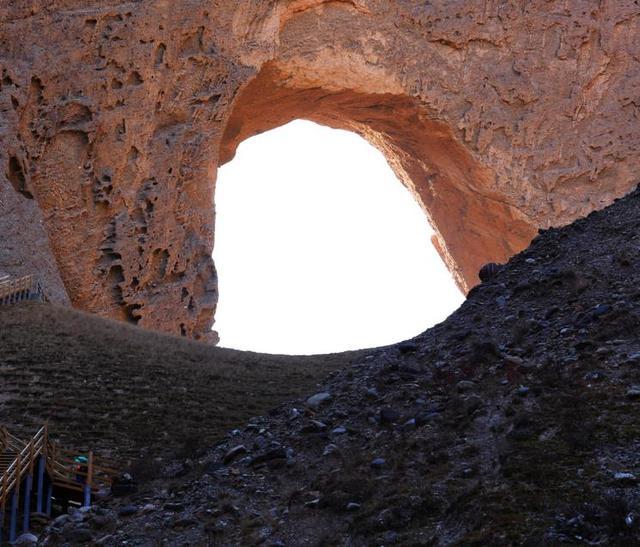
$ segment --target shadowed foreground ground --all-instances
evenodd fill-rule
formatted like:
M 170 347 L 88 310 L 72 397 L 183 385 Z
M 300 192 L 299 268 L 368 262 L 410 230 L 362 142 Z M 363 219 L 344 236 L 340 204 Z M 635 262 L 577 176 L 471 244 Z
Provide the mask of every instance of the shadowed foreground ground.
M 14 431 L 29 435 L 47 419 L 52 431 L 70 448 L 93 448 L 119 459 L 135 461 L 144 452 L 167 457 L 192 453 L 223 436 L 228 430 L 246 422 L 248 418 L 264 413 L 286 400 L 313 390 L 315 385 L 332 371 L 348 363 L 357 353 L 302 357 L 268 355 L 217 348 L 175 337 L 162 335 L 54 305 L 32 303 L 0 309 L 0 420 Z
M 70 516 L 51 526 L 42 538 L 45 545 L 68 545 L 80 536 L 103 545 L 176 546 L 208 545 L 335 546 L 477 546 L 640 545 L 640 221 L 640 188 L 611 206 L 565 228 L 543 231 L 527 249 L 488 276 L 449 319 L 409 341 L 362 354 L 315 389 L 317 397 L 294 400 L 247 424 L 208 451 L 185 477 L 162 476 L 126 499 L 108 499 L 89 513 Z

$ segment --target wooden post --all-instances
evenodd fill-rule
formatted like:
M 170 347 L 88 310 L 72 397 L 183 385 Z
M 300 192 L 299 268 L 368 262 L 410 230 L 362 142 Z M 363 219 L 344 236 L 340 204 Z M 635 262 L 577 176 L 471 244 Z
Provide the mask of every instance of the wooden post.
M 17 524 L 18 512 L 19 490 L 19 483 L 14 486 L 11 507 L 10 519 L 9 536 L 9 542 L 14 542 L 16 538 Z
M 37 513 L 42 513 L 43 503 L 44 476 L 45 470 L 45 455 L 41 454 L 38 460 L 37 492 L 36 509 Z
M 40 456 L 38 462 L 38 474 L 37 491 L 36 510 L 38 513 L 42 513 L 43 507 L 43 496 L 45 473 L 48 451 L 48 423 L 45 421 L 42 439 L 42 447 Z
M 87 474 L 86 481 L 84 488 L 84 507 L 89 507 L 91 504 L 91 496 L 93 473 L 93 451 L 89 451 L 88 460 Z
M 31 503 L 31 495 L 33 487 L 34 448 L 34 441 L 32 438 L 29 444 L 29 455 L 28 470 L 25 482 L 25 487 L 23 509 L 23 532 L 28 532 L 30 523 Z M 20 479 L 20 468 L 18 468 L 18 476 L 17 474 L 18 482 Z
M 23 509 L 23 532 L 25 533 L 29 531 L 30 517 L 31 492 L 33 485 L 32 483 L 33 479 L 31 471 L 30 470 L 26 477 L 25 485 L 25 489 Z

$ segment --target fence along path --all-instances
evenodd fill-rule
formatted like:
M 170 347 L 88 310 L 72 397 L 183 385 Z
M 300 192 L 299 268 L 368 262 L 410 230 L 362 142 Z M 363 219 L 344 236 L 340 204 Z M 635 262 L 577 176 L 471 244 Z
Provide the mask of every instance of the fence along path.
M 23 301 L 42 298 L 42 292 L 40 284 L 36 281 L 33 275 L 29 275 L 17 278 L 4 274 L 0 274 L 0 305 L 10 305 L 19 303 Z
M 111 485 L 114 478 L 119 475 L 114 465 L 97 459 L 93 452 L 82 453 L 65 450 L 49 440 L 46 424 L 26 443 L 9 433 L 5 427 L 0 427 L 0 546 L 4 538 L 4 525 L 8 521 L 8 542 L 15 541 L 20 510 L 20 497 L 22 493 L 22 530 L 27 533 L 33 506 L 31 496 L 35 488 L 35 513 L 51 516 L 52 499 L 55 494 L 67 500 L 79 501 L 84 506 L 90 506 L 92 494 Z

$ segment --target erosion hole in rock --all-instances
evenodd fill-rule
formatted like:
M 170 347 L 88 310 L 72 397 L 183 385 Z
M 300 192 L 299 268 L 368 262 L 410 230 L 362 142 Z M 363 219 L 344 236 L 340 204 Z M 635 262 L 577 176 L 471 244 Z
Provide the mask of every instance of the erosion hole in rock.
M 220 295 L 215 324 L 223 346 L 272 353 L 301 354 L 334 352 L 389 344 L 409 338 L 442 320 L 458 306 L 464 298 L 430 240 L 433 232 L 422 209 L 408 190 L 398 180 L 381 153 L 355 133 L 330 128 L 307 121 L 298 120 L 243 142 L 234 160 L 219 170 L 216 191 L 216 241 L 214 255 L 219 277 Z
M 9 161 L 7 175 L 9 181 L 15 190 L 24 196 L 29 199 L 33 199 L 33 195 L 28 190 L 23 168 L 19 160 L 14 156 L 10 156 Z

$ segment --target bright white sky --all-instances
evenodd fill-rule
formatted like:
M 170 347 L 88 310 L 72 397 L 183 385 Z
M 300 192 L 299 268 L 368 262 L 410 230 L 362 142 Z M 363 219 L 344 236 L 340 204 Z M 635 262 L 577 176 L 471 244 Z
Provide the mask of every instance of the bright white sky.
M 327 128 L 308 121 L 297 121 L 242 142 L 233 161 L 219 169 L 215 199 L 217 214 L 214 257 L 219 277 L 220 298 L 214 327 L 221 336 L 220 346 L 271 353 L 294 354 L 324 353 L 384 345 L 407 339 L 443 320 L 462 303 L 463 298 L 431 243 L 432 231 L 422 210 L 394 174 L 381 153 L 356 134 Z

